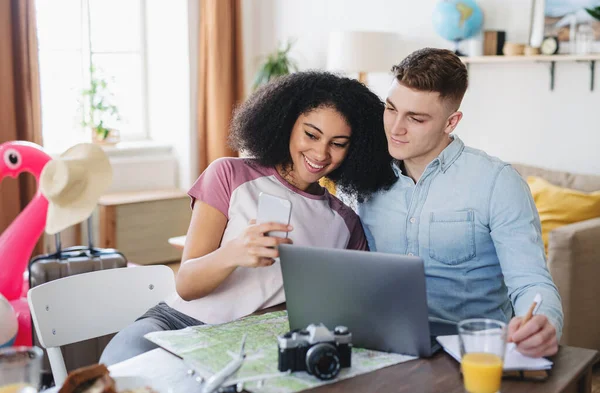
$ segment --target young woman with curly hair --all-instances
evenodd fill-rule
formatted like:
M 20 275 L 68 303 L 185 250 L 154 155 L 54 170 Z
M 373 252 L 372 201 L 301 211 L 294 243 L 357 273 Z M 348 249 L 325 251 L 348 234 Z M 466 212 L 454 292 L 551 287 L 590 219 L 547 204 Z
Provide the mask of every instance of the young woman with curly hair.
M 249 158 L 224 158 L 214 161 L 202 174 L 189 191 L 193 210 L 177 281 L 177 293 L 153 308 L 131 326 L 120 332 L 107 347 L 101 360 L 109 365 L 156 347 L 142 336 L 151 331 L 179 329 L 204 323 L 222 323 L 234 320 L 259 310 L 285 302 L 277 245 L 287 243 L 310 246 L 367 250 L 368 245 L 359 219 L 355 212 L 318 184 L 322 177 L 332 180 L 343 193 L 362 201 L 378 190 L 388 188 L 397 180 L 391 166 L 382 119 L 384 104 L 376 95 L 358 81 L 324 72 L 301 72 L 279 78 L 258 90 L 235 111 L 231 126 L 230 143 Z M 292 205 L 290 226 L 274 223 L 255 224 L 258 196 L 262 192 L 289 199 Z M 288 232 L 288 238 L 268 236 L 271 231 Z

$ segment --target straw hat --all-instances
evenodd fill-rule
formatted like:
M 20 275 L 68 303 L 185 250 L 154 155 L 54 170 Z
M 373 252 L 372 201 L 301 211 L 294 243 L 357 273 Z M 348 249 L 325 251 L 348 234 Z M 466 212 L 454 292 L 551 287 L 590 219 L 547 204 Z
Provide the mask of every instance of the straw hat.
M 94 144 L 84 143 L 73 146 L 66 151 L 58 158 L 46 164 L 40 176 L 40 190 L 49 202 L 46 226 L 46 233 L 54 234 L 83 221 L 91 215 L 100 197 L 112 183 L 112 168 L 108 158 L 102 148 Z

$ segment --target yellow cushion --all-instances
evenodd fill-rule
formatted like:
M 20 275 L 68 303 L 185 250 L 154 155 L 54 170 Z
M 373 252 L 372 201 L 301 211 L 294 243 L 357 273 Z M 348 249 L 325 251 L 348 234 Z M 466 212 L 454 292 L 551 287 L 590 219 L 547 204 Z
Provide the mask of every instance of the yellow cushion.
M 550 232 L 555 229 L 562 226 L 598 217 L 600 217 L 600 190 L 592 193 L 587 193 L 554 185 L 539 177 L 531 176 L 526 179 L 533 196 L 540 217 L 542 229 L 542 236 L 547 253 L 548 247 L 548 237 Z

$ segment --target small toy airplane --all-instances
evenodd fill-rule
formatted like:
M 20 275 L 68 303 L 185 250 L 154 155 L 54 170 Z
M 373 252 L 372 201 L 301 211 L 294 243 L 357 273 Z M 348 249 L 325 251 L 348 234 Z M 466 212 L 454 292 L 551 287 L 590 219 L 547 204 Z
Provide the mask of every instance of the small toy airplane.
M 244 387 L 244 383 L 253 381 L 258 383 L 258 387 L 262 385 L 266 379 L 282 375 L 282 373 L 252 377 L 247 377 L 236 379 L 232 379 L 242 366 L 247 356 L 245 352 L 245 344 L 247 336 L 246 333 L 243 337 L 239 354 L 223 368 L 208 378 L 204 378 L 200 376 L 196 376 L 196 381 L 202 384 L 202 393 L 235 393 L 243 391 Z M 196 368 L 188 362 L 186 362 L 190 368 L 187 374 L 192 375 L 196 374 Z M 201 374 L 199 370 L 197 374 Z
M 227 387 L 223 387 L 223 384 L 240 369 L 246 357 L 244 350 L 247 335 L 244 334 L 241 345 L 240 352 L 237 358 L 235 358 L 222 369 L 205 381 L 202 391 L 202 393 L 225 392 L 231 391 L 236 392 L 237 390 L 237 385 L 232 385 Z M 229 389 L 233 386 L 234 390 Z

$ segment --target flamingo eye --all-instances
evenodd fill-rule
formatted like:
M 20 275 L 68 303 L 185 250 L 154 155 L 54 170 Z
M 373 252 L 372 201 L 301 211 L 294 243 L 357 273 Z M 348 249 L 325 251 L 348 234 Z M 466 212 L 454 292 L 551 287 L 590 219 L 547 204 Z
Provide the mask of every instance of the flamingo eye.
M 7 167 L 11 169 L 16 169 L 21 163 L 21 157 L 20 153 L 16 150 L 12 149 L 9 149 L 4 152 L 4 162 Z

